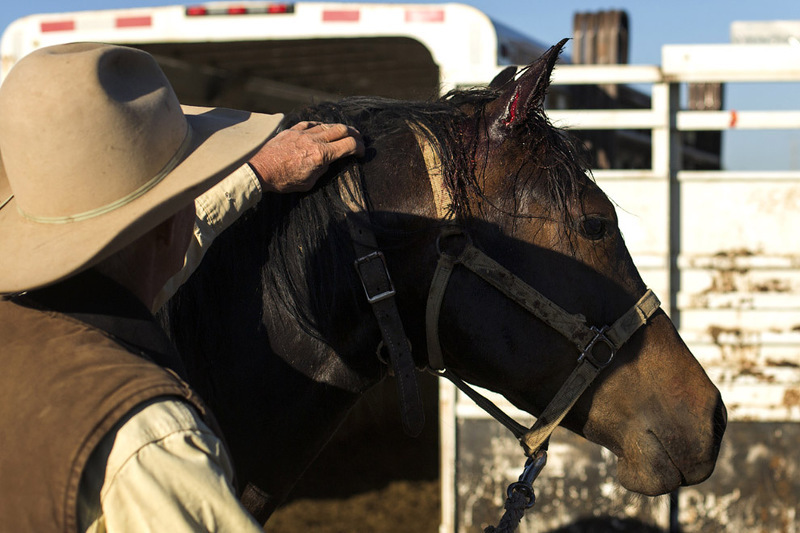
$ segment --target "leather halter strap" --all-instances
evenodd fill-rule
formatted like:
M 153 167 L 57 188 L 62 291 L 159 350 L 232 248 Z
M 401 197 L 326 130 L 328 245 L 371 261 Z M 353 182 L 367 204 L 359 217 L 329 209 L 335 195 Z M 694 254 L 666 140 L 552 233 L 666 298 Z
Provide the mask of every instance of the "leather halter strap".
M 377 240 L 371 228 L 370 218 L 362 190 L 354 174 L 348 170 L 338 182 L 340 196 L 349 209 L 345 216 L 356 256 L 354 265 L 381 332 L 383 346 L 389 354 L 390 373 L 395 376 L 400 404 L 401 418 L 405 432 L 411 436 L 418 436 L 424 427 L 425 417 L 411 347 L 407 338 L 396 303 L 394 286 L 383 253 L 379 250 Z
M 464 230 L 454 224 L 444 228 L 437 242 L 439 259 L 431 284 L 426 309 L 426 331 L 429 368 L 451 381 L 477 404 L 511 431 L 519 440 L 527 456 L 532 457 L 544 446 L 551 434 L 595 378 L 612 360 L 616 352 L 659 309 L 660 301 L 650 289 L 621 317 L 613 325 L 600 328 L 588 326 L 584 315 L 568 313 L 477 248 L 473 246 Z M 452 272 L 456 265 L 462 265 L 571 341 L 580 352 L 576 367 L 530 429 L 516 422 L 490 401 L 445 367 L 439 339 L 439 317 L 443 300 Z M 410 123 L 426 163 L 438 218 L 451 223 L 455 214 L 446 202 L 447 198 L 442 166 L 435 149 L 428 140 L 432 136 L 422 125 Z M 467 241 L 459 254 L 455 255 L 442 251 L 441 240 L 460 235 Z M 595 348 L 603 345 L 607 351 L 605 357 L 595 354 Z

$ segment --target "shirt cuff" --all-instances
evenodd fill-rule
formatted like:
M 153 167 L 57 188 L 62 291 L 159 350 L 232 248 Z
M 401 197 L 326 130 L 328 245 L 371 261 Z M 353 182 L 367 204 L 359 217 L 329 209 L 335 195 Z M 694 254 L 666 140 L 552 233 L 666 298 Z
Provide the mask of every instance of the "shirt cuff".
M 245 164 L 208 191 L 195 200 L 196 214 L 196 223 L 195 234 L 199 236 L 201 246 L 205 248 L 225 229 L 238 219 L 244 211 L 256 205 L 260 199 L 262 191 L 260 182 L 249 164 Z

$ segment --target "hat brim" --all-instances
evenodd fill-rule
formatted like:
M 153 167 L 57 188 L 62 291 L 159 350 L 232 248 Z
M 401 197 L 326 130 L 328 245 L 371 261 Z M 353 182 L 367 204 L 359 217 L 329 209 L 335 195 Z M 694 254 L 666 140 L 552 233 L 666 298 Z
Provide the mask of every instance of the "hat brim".
M 107 213 L 83 220 L 66 223 L 47 223 L 33 222 L 20 213 L 13 198 L 2 206 L 11 193 L 4 168 L 0 163 L 0 293 L 14 293 L 42 287 L 60 281 L 94 265 L 133 242 L 180 210 L 252 157 L 276 130 L 283 115 L 265 115 L 220 108 L 184 107 L 184 112 L 192 131 L 192 143 L 183 158 L 168 175 L 144 195 Z

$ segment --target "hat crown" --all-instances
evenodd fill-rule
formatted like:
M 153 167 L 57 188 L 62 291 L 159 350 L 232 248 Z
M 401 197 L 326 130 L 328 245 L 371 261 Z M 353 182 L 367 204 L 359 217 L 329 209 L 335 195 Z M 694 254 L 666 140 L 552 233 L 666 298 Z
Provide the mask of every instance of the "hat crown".
M 80 43 L 38 50 L 22 59 L 11 72 L 0 89 L 0 153 L 9 184 L 14 191 L 18 208 L 26 217 L 57 222 L 108 210 L 133 198 L 163 177 L 186 144 L 189 127 L 178 101 L 164 74 L 150 55 L 135 49 L 88 43 Z

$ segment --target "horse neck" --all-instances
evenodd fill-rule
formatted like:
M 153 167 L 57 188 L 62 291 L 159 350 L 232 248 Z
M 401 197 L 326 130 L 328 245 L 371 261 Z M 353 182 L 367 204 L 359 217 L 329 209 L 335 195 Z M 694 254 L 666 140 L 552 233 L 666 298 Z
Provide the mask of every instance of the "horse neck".
M 449 206 L 442 163 L 439 159 L 440 148 L 430 129 L 418 122 L 409 121 L 401 125 L 382 126 L 392 133 L 376 136 L 367 159 L 360 168 L 338 168 L 338 175 L 287 210 L 286 203 L 294 200 L 273 194 L 261 208 L 267 212 L 281 213 L 281 221 L 273 220 L 268 226 L 284 228 L 280 235 L 272 234 L 265 279 L 283 276 L 296 265 L 286 258 L 303 249 L 302 279 L 289 279 L 285 285 L 299 286 L 304 283 L 309 289 L 288 294 L 279 283 L 265 284 L 264 315 L 272 348 L 278 356 L 294 368 L 317 381 L 359 394 L 383 378 L 387 371 L 376 355 L 381 338 L 379 328 L 365 297 L 361 283 L 353 266 L 355 256 L 353 241 L 361 238 L 349 229 L 346 218 L 357 212 L 362 229 L 373 232 L 379 247 L 386 255 L 388 267 L 397 288 L 397 301 L 420 367 L 425 364 L 424 314 L 427 291 L 435 260 L 433 243 L 444 214 Z M 301 226 L 306 222 L 302 212 L 313 213 L 316 235 L 305 235 Z M 303 242 L 286 242 L 298 235 Z M 318 289 L 327 292 L 323 295 L 315 293 Z
M 273 351 L 295 369 L 322 383 L 359 394 L 380 380 L 385 373 L 374 354 L 381 337 L 365 301 L 362 287 L 353 264 L 355 259 L 352 238 L 345 221 L 349 201 L 361 197 L 360 183 L 353 179 L 348 171 L 340 171 L 340 175 L 326 181 L 311 194 L 292 198 L 285 195 L 269 195 L 263 199 L 260 208 L 264 227 L 273 228 L 265 238 L 269 243 L 263 270 L 263 315 Z

